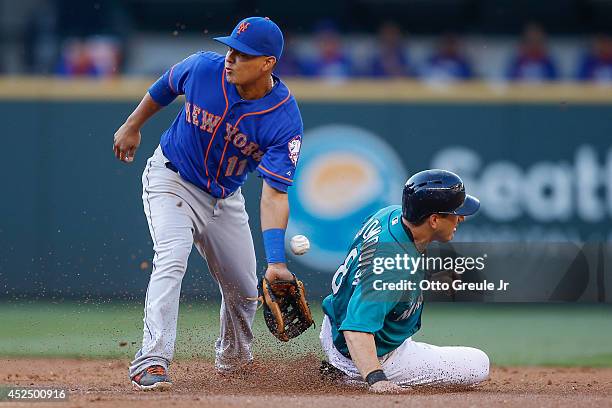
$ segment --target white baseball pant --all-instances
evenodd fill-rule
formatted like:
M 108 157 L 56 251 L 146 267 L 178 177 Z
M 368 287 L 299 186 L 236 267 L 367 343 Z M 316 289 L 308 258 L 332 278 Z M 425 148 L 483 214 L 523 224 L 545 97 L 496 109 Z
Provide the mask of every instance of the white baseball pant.
M 478 349 L 469 347 L 441 347 L 414 341 L 409 337 L 395 350 L 379 358 L 384 372 L 389 380 L 399 385 L 408 386 L 426 385 L 445 386 L 468 386 L 477 384 L 487 379 L 489 374 L 489 358 L 484 352 Z M 343 372 L 350 378 L 356 380 L 363 380 L 357 368 L 351 360 L 340 353 L 334 346 L 329 318 L 325 315 L 320 334 L 320 339 L 323 350 L 327 356 L 329 363 Z

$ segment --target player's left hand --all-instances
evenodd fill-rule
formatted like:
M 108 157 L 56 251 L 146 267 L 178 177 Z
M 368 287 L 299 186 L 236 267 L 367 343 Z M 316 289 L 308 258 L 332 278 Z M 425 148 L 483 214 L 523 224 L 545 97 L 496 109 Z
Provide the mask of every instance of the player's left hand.
M 286 342 L 298 336 L 314 324 L 311 311 L 308 303 L 306 299 L 306 291 L 302 282 L 292 274 L 290 279 L 286 279 L 282 276 L 277 280 L 271 281 L 267 276 L 261 280 L 258 288 L 261 296 L 259 298 L 262 302 L 264 319 L 271 333 L 280 340 Z
M 275 263 L 273 264 L 269 264 L 266 271 L 265 276 L 268 281 L 273 282 L 279 280 L 293 280 L 293 275 L 287 268 L 286 263 Z

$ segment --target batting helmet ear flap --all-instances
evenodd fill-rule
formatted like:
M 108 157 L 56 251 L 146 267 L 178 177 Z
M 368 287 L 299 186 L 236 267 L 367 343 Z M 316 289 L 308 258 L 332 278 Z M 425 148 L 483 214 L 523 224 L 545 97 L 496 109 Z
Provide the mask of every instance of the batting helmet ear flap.
M 480 208 L 480 201 L 472 196 L 466 195 L 464 184 L 459 176 L 449 171 L 436 169 L 432 169 L 419 172 L 409 178 L 404 187 L 402 201 L 402 215 L 411 223 L 418 223 L 426 217 L 434 213 L 463 215 L 472 215 Z

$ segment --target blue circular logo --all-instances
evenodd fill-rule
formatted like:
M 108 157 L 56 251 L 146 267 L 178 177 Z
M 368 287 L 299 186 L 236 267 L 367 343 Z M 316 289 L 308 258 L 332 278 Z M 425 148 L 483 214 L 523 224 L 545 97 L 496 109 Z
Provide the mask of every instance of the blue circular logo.
M 295 186 L 289 189 L 291 213 L 288 229 L 288 236 L 299 234 L 307 236 L 311 244 L 311 252 L 299 257 L 299 261 L 313 268 L 333 272 L 345 256 L 348 245 L 366 217 L 389 205 L 401 203 L 401 192 L 406 179 L 406 172 L 397 154 L 380 138 L 371 132 L 357 127 L 346 125 L 328 125 L 313 129 L 305 133 L 295 178 Z

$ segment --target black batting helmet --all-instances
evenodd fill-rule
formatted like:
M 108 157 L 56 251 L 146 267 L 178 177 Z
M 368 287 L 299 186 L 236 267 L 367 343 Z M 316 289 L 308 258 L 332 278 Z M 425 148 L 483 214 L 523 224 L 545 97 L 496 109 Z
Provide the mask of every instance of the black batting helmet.
M 437 169 L 431 169 L 417 173 L 408 179 L 403 189 L 402 208 L 403 216 L 411 223 L 416 223 L 433 214 L 451 214 L 465 216 L 471 215 L 478 211 L 480 204 L 478 199 L 465 193 L 465 188 L 463 182 L 459 176 L 449 171 Z

